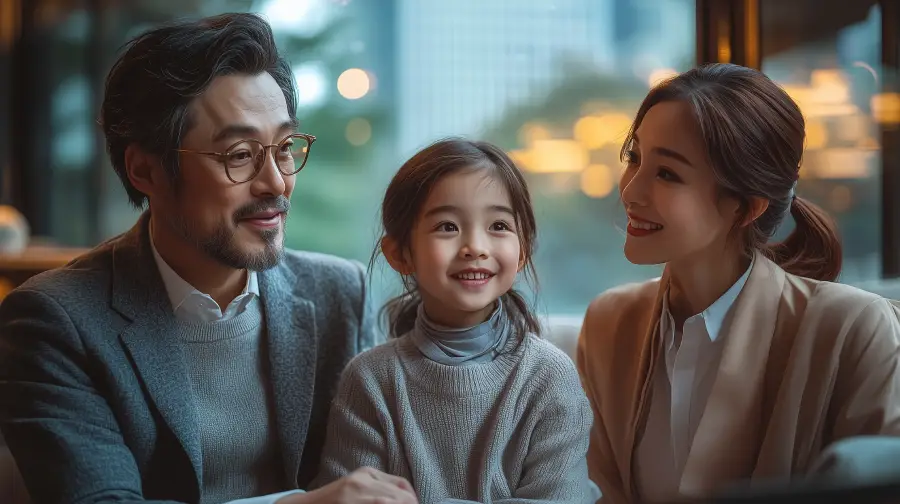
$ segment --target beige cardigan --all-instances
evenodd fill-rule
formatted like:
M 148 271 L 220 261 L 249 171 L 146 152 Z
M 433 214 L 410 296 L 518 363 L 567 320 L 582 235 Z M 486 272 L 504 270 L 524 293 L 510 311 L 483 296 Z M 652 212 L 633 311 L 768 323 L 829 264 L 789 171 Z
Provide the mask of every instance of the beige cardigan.
M 769 260 L 757 254 L 752 271 L 722 330 L 727 337 L 717 375 L 684 469 L 679 491 L 686 497 L 703 497 L 732 482 L 781 480 L 805 472 L 825 446 L 838 439 L 861 434 L 900 434 L 900 305 L 847 285 L 816 281 L 789 274 Z M 619 504 L 639 501 L 633 469 L 633 455 L 647 417 L 653 370 L 659 355 L 658 329 L 662 295 L 669 283 L 666 272 L 661 279 L 614 288 L 597 297 L 588 308 L 579 340 L 577 361 L 584 387 L 595 411 L 588 459 L 592 479 L 601 487 L 604 504 Z

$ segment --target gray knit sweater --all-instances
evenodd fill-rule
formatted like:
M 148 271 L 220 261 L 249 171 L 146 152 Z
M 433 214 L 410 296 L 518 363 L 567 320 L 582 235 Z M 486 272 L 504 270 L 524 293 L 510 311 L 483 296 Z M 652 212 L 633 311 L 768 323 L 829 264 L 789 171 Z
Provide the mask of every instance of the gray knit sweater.
M 330 414 L 327 438 L 319 476 L 313 486 L 322 486 L 366 465 L 408 479 L 423 504 L 469 501 L 506 504 L 544 502 L 583 504 L 593 502 L 585 461 L 593 415 L 571 359 L 553 345 L 535 337 L 509 338 L 502 353 L 492 361 L 461 366 L 447 366 L 425 358 L 407 335 L 381 345 L 356 357 L 346 368 Z
M 187 361 L 192 392 L 198 415 L 202 453 L 203 485 L 201 504 L 218 504 L 235 499 L 267 494 L 284 489 L 282 482 L 282 466 L 275 431 L 272 394 L 267 382 L 269 376 L 264 341 L 265 328 L 261 302 L 255 298 L 244 312 L 230 320 L 211 323 L 179 322 L 179 335 Z

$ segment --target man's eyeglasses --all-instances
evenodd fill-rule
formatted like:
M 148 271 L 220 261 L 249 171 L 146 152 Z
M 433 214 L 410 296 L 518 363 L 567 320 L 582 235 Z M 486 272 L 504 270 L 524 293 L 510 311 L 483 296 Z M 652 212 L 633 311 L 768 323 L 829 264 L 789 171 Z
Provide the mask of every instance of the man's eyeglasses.
M 236 184 L 247 182 L 256 177 L 265 164 L 269 149 L 273 149 L 273 157 L 279 170 L 283 175 L 288 176 L 298 173 L 306 164 L 311 146 L 316 139 L 316 136 L 300 133 L 289 135 L 277 144 L 265 145 L 258 141 L 253 139 L 242 140 L 232 145 L 224 152 L 197 151 L 181 149 L 176 149 L 177 152 L 205 155 L 217 158 L 224 165 L 227 177 Z

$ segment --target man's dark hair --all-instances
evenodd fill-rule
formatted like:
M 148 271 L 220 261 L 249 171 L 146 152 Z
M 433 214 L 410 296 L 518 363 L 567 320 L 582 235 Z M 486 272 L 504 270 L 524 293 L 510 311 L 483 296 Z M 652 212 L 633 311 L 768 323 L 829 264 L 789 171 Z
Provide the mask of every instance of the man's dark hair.
M 204 91 L 215 77 L 232 74 L 255 75 L 267 71 L 282 89 L 290 116 L 295 117 L 297 104 L 295 83 L 289 64 L 279 55 L 270 26 L 265 20 L 254 14 L 230 13 L 197 20 L 181 21 L 153 29 L 131 40 L 107 77 L 100 119 L 112 165 L 124 185 L 130 201 L 137 209 L 144 206 L 147 197 L 132 185 L 126 172 L 124 151 L 134 142 L 147 152 L 158 156 L 173 180 L 177 180 L 179 168 L 177 152 L 184 135 L 191 127 L 191 118 L 188 112 L 189 103 Z

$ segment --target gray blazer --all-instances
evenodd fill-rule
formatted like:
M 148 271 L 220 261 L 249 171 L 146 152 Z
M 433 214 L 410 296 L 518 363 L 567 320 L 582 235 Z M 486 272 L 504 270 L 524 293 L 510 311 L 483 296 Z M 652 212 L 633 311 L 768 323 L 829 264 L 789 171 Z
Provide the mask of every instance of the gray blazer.
M 200 500 L 201 453 L 197 418 L 191 403 L 186 365 L 179 345 L 173 339 L 175 316 L 151 252 L 146 213 L 132 230 L 105 243 L 62 268 L 38 275 L 8 295 L 0 305 L 0 427 L 36 504 L 163 501 L 194 504 Z M 267 332 L 277 428 L 284 469 L 283 489 L 303 488 L 315 476 L 324 439 L 327 414 L 341 371 L 353 356 L 377 343 L 374 321 L 367 306 L 364 270 L 360 263 L 319 254 L 287 251 L 282 264 L 260 274 L 259 281 Z

